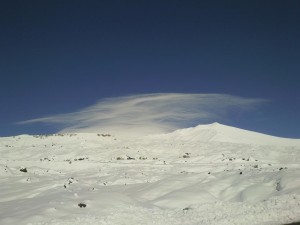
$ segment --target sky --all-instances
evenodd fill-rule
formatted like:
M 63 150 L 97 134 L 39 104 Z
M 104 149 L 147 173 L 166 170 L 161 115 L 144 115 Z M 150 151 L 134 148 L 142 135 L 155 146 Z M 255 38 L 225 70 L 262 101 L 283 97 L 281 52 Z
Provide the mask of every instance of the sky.
M 188 105 L 178 103 L 180 98 L 175 101 L 174 96 L 188 97 L 193 113 L 199 112 L 199 117 L 191 116 L 183 117 L 179 122 L 181 127 L 217 121 L 232 126 L 283 137 L 300 138 L 300 2 L 296 0 L 282 1 L 273 0 L 229 1 L 113 1 L 81 1 L 71 0 L 19 1 L 0 1 L 0 137 L 27 133 L 32 134 L 51 133 L 74 127 L 78 118 L 73 117 L 74 113 L 90 112 L 91 108 L 95 107 L 103 113 L 104 103 L 120 104 L 113 107 L 114 111 L 128 107 L 128 99 L 148 97 L 152 94 L 157 98 L 166 100 L 153 105 L 158 108 L 148 113 L 156 113 L 162 110 L 184 112 L 177 105 L 184 107 Z M 209 104 L 198 103 L 206 93 L 211 99 Z M 171 95 L 174 105 L 170 108 L 161 107 L 168 102 Z M 202 112 L 210 114 L 205 121 L 200 119 Z M 244 103 L 231 105 L 233 99 L 239 99 Z M 222 102 L 226 114 L 217 106 Z M 83 116 L 89 121 L 91 114 Z M 118 118 L 112 122 L 117 124 Z M 59 118 L 60 122 L 52 121 Z M 245 111 L 245 102 L 248 104 Z

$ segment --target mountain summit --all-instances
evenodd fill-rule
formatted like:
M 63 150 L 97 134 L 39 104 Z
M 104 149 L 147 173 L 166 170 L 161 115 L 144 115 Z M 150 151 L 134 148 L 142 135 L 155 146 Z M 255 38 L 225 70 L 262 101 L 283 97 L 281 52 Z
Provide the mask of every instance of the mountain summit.
M 204 125 L 199 125 L 195 127 L 177 130 L 171 133 L 163 135 L 163 138 L 167 138 L 179 140 L 183 141 L 202 142 L 209 142 L 213 141 L 220 142 L 241 143 L 246 144 L 272 145 L 279 145 L 283 146 L 290 145 L 300 145 L 300 139 L 293 139 L 277 137 L 264 134 L 252 131 L 245 130 L 225 125 L 215 122 L 215 123 Z

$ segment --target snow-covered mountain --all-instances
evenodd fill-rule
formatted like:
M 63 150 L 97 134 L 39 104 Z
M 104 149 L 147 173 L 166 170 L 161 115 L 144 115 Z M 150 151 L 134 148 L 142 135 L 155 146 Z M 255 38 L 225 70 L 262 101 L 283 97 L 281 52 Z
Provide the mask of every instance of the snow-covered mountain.
M 300 140 L 274 137 L 214 123 L 175 131 L 168 134 L 153 135 L 141 138 L 118 137 L 111 134 L 82 133 L 43 135 L 32 136 L 28 135 L 0 138 L 0 181 L 0 224 L 44 224 L 176 224 L 282 224 L 300 220 Z
M 182 141 L 210 142 L 213 141 L 233 143 L 251 144 L 264 145 L 281 145 L 285 146 L 296 145 L 300 145 L 300 139 L 293 139 L 276 137 L 255 132 L 241 129 L 220 124 L 221 123 L 212 123 L 214 124 L 203 125 L 199 125 L 196 127 L 189 128 L 177 130 L 169 134 L 164 135 L 163 138 L 169 138 L 176 139 Z

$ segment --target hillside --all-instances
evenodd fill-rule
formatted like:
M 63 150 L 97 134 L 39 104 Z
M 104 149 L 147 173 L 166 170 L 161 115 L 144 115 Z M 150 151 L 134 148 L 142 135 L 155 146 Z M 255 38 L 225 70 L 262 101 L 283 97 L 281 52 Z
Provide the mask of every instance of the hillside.
M 33 225 L 62 224 L 183 224 L 281 224 L 300 220 L 300 140 L 279 138 L 214 123 L 175 131 L 168 134 L 154 135 L 141 138 L 122 138 L 111 134 L 83 133 L 42 135 L 32 136 L 28 135 L 0 138 L 0 181 L 0 224 L 29 224 Z

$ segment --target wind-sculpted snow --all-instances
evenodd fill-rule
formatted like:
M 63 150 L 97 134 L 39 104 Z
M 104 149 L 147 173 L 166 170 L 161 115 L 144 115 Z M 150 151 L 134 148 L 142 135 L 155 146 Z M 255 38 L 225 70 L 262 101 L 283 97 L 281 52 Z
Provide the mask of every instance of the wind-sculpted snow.
M 0 181 L 0 224 L 52 225 L 107 224 L 162 224 L 166 225 L 225 224 L 281 224 L 300 221 L 300 147 L 299 140 L 278 138 L 217 124 L 211 124 L 176 131 L 172 133 L 135 139 L 121 139 L 109 134 L 62 134 L 34 136 L 25 135 L 0 139 Z

